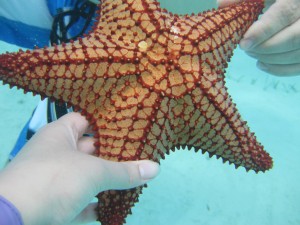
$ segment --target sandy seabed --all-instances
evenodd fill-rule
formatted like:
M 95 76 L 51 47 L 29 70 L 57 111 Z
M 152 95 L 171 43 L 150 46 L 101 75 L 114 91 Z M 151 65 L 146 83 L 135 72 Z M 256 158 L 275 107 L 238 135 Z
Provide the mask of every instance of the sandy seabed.
M 300 77 L 288 78 L 279 78 L 268 75 L 256 69 L 254 60 L 249 59 L 242 51 L 237 50 L 227 71 L 227 86 L 240 112 L 260 141 L 274 159 L 274 168 L 264 173 L 247 172 L 242 167 L 236 170 L 233 166 L 218 160 L 214 156 L 210 159 L 207 154 L 195 153 L 191 151 L 178 151 L 165 158 L 161 165 L 161 173 L 158 178 L 150 182 L 148 187 L 140 197 L 140 202 L 133 208 L 133 215 L 128 217 L 126 224 L 131 225 L 236 225 L 300 225 L 300 219 L 300 103 Z M 24 95 L 22 91 L 0 84 L 0 165 L 3 165 L 21 129 L 29 118 L 39 99 L 29 94 Z M 9 51 L 16 51 L 17 47 L 0 42 L 0 52 Z

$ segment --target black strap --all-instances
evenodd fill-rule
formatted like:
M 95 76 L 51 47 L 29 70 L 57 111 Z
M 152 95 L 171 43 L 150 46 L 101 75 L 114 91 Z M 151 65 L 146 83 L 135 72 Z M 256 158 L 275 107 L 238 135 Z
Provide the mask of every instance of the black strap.
M 47 109 L 47 122 L 49 123 L 54 121 L 58 119 L 64 115 L 71 111 L 73 111 L 72 109 L 68 109 L 67 104 L 59 102 L 51 102 L 48 98 Z
M 58 12 L 54 19 L 52 26 L 52 30 L 50 34 L 50 41 L 52 45 L 54 44 L 67 43 L 71 40 L 76 39 L 84 34 L 91 23 L 91 22 L 94 17 L 97 8 L 96 4 L 90 1 L 86 0 L 77 0 L 73 9 L 66 11 L 61 10 L 63 9 L 57 9 Z M 77 23 L 79 19 L 83 19 L 86 20 L 84 24 L 75 36 L 69 37 L 69 31 L 72 26 Z

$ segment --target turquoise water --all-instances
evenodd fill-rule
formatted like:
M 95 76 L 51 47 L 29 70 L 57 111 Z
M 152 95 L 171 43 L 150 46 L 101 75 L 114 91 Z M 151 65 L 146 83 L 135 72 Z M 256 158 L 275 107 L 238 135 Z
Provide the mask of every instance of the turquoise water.
M 300 225 L 300 219 L 300 130 L 300 77 L 288 78 L 280 78 L 272 76 L 258 70 L 255 65 L 255 60 L 248 57 L 240 50 L 236 50 L 226 74 L 229 91 L 244 119 L 248 121 L 251 130 L 255 132 L 258 139 L 274 159 L 274 169 L 263 173 L 246 172 L 244 168 L 235 169 L 233 165 L 224 164 L 213 156 L 210 160 L 209 155 L 187 151 L 178 151 L 172 154 L 162 161 L 161 172 L 158 178 L 149 183 L 149 186 L 140 197 L 140 201 L 133 210 L 133 215 L 128 217 L 128 225 L 246 225 Z M 11 90 L 6 86 L 0 86 L 0 164 L 4 162 L 5 157 L 11 148 L 18 133 L 30 115 L 38 100 L 15 89 Z M 180 6 L 180 1 L 167 5 L 168 9 L 175 6 L 178 8 L 171 10 L 187 10 L 198 9 L 194 0 L 191 0 Z M 10 50 L 14 51 L 15 47 L 0 42 L 0 51 Z

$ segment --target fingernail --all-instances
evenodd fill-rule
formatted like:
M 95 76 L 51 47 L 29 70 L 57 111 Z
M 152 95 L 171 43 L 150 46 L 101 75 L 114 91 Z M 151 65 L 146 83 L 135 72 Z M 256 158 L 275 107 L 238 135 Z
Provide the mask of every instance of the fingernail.
M 258 61 L 257 66 L 260 70 L 266 71 L 270 70 L 269 69 L 266 64 L 259 62 Z
M 139 168 L 140 174 L 143 179 L 143 180 L 147 180 L 152 179 L 158 175 L 159 171 L 159 167 L 158 163 L 153 162 L 149 161 L 145 161 L 140 164 L 139 163 Z
M 248 50 L 252 48 L 253 44 L 253 41 L 249 39 L 242 39 L 240 43 L 240 48 L 244 50 Z

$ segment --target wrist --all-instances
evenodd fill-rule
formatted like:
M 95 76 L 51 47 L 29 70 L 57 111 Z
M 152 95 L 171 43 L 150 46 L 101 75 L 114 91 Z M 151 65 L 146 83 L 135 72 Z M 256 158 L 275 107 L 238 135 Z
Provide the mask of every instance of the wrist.
M 19 212 L 23 221 L 24 225 L 35 225 L 46 224 L 43 222 L 47 221 L 46 215 L 43 212 L 43 208 L 41 207 L 41 203 L 45 204 L 41 196 L 41 195 L 34 191 L 34 187 L 32 187 L 32 183 L 28 182 L 22 182 L 25 180 L 21 178 L 20 179 L 16 179 L 17 176 L 11 176 L 9 171 L 3 171 L 0 175 L 0 195 L 1 195 L 10 202 L 11 202 Z

